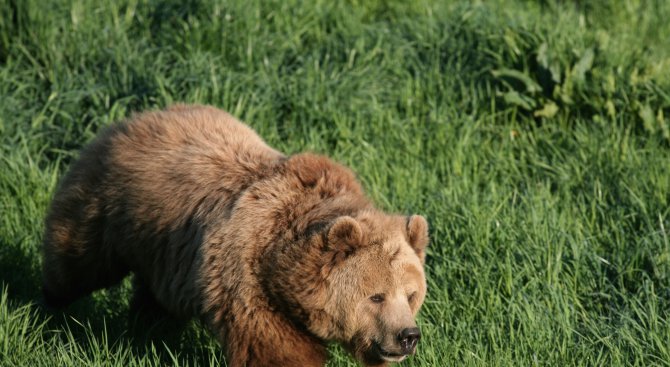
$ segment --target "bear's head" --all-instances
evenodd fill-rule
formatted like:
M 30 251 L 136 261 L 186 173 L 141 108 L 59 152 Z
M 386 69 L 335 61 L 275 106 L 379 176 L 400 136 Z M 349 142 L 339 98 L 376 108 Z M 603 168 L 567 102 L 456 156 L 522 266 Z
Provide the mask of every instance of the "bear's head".
M 323 258 L 326 262 L 322 264 L 321 273 L 322 280 L 321 295 L 323 317 L 330 320 L 323 330 L 315 330 L 316 334 L 331 340 L 338 340 L 359 359 L 368 365 L 374 365 L 401 361 L 414 352 L 421 335 L 415 319 L 426 295 L 426 282 L 424 272 L 425 249 L 428 243 L 428 226 L 425 218 L 416 214 L 408 217 L 389 215 L 375 211 L 364 211 L 355 217 L 342 216 L 332 220 L 322 233 Z

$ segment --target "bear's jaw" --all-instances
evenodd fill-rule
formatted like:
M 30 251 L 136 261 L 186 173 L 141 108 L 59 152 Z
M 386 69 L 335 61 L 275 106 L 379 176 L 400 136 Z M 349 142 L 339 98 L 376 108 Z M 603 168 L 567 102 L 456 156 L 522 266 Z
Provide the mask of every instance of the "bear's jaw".
M 415 350 L 411 351 L 409 354 L 400 352 L 392 352 L 387 350 L 383 348 L 379 342 L 373 340 L 366 354 L 373 359 L 386 362 L 392 362 L 397 363 L 402 361 L 406 359 L 410 354 L 414 354 Z
M 384 361 L 389 362 L 393 362 L 398 363 L 402 361 L 407 358 L 407 355 L 395 356 L 389 356 L 381 355 L 381 357 Z

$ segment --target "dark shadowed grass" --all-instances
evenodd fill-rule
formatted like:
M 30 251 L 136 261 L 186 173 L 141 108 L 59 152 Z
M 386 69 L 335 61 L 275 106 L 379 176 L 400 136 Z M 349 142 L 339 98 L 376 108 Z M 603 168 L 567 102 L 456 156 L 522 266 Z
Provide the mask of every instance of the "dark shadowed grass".
M 178 101 L 214 104 L 244 119 L 272 145 L 288 153 L 310 150 L 327 154 L 353 168 L 376 203 L 389 211 L 424 214 L 430 220 L 432 241 L 427 262 L 429 293 L 419 321 L 424 334 L 418 354 L 404 365 L 609 366 L 670 365 L 670 81 L 669 2 L 656 0 L 576 2 L 494 0 L 483 2 L 382 1 L 310 2 L 291 1 L 61 0 L 0 0 L 0 283 L 0 365 L 140 365 L 224 365 L 222 350 L 198 324 L 176 325 L 170 320 L 152 321 L 128 312 L 129 282 L 78 301 L 63 314 L 39 308 L 39 248 L 44 214 L 60 177 L 82 147 L 102 127 L 139 110 L 160 108 Z M 345 353 L 333 346 L 331 366 L 355 365 Z

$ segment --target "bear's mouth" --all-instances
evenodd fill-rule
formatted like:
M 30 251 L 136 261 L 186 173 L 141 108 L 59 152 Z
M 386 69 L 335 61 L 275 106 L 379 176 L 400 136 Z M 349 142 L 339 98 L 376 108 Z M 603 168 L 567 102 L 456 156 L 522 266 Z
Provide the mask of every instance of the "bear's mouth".
M 380 343 L 373 341 L 372 345 L 372 349 L 379 357 L 381 359 L 388 362 L 400 362 L 404 360 L 407 356 L 406 354 L 390 352 L 381 347 Z

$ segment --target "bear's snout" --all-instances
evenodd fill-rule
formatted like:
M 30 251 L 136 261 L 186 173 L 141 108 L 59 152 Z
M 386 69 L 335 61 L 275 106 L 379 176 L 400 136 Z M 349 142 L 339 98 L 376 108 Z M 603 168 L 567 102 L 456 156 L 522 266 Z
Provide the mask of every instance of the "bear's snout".
M 415 353 L 414 352 L 418 342 L 421 337 L 420 329 L 416 327 L 403 329 L 398 335 L 398 340 L 402 353 L 406 355 Z

